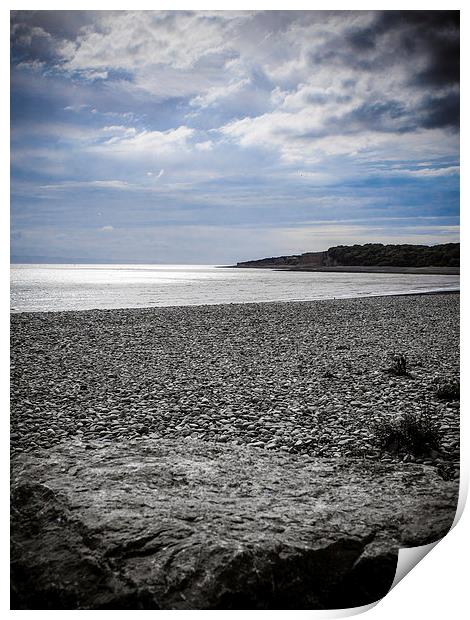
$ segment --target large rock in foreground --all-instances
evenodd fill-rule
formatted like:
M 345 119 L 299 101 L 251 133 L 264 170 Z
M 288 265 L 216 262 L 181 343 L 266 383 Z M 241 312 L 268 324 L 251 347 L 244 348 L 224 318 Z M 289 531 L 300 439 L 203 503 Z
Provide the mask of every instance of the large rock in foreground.
M 315 609 L 360 606 L 385 596 L 394 578 L 398 547 L 427 544 L 442 537 L 451 526 L 457 501 L 457 483 L 442 481 L 431 467 L 410 464 L 388 465 L 349 460 L 336 461 L 270 453 L 263 450 L 184 440 L 175 442 L 151 438 L 114 444 L 72 442 L 57 445 L 51 450 L 16 458 L 13 464 L 12 491 L 12 607 L 18 609 L 58 608 L 81 609 L 131 608 L 138 609 Z

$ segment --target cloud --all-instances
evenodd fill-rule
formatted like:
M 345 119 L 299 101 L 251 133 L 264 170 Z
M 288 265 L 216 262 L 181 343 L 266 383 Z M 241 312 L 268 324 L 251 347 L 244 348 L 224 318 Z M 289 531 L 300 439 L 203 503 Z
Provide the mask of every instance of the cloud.
M 113 126 L 107 126 L 103 127 L 100 131 L 104 134 L 110 134 L 113 136 L 133 136 L 137 134 L 137 131 L 135 127 L 128 127 L 120 125 L 111 125 Z
M 206 140 L 206 141 L 199 142 L 195 144 L 195 149 L 199 151 L 210 151 L 214 148 L 214 144 L 215 143 L 210 140 Z
M 337 124 L 331 121 L 331 127 L 322 123 L 318 115 L 310 114 L 308 108 L 295 113 L 277 112 L 270 113 L 254 118 L 246 118 L 231 122 L 220 128 L 220 132 L 243 147 L 260 147 L 268 149 L 276 148 L 285 162 L 304 162 L 305 167 L 331 156 L 357 157 L 356 161 L 368 159 L 374 161 L 381 159 L 421 159 L 428 156 L 445 155 L 455 155 L 457 142 L 442 129 L 432 128 L 432 131 L 423 131 L 423 128 L 415 127 L 413 131 L 384 129 L 382 122 L 375 129 L 373 122 L 366 126 L 360 122 L 348 124 L 345 119 L 339 119 Z
M 460 115 L 460 98 L 458 92 L 452 92 L 442 96 L 429 96 L 423 100 L 421 107 L 423 117 L 422 122 L 422 126 L 430 129 L 438 127 L 449 127 L 455 130 L 459 129 Z
M 68 111 L 79 112 L 89 107 L 89 105 L 87 104 L 79 104 L 77 105 L 68 105 L 63 108 L 64 110 Z
M 121 88 L 147 91 L 157 97 L 188 97 L 187 105 L 197 111 L 222 106 L 239 121 L 241 108 L 249 118 L 271 112 L 303 110 L 317 116 L 321 130 L 330 132 L 335 120 L 387 131 L 409 131 L 416 127 L 455 126 L 458 122 L 455 100 L 457 96 L 459 43 L 458 12 L 369 11 L 347 12 L 218 12 L 110 11 L 85 14 L 74 22 L 77 28 L 75 35 L 67 20 L 51 15 L 51 33 L 47 32 L 47 14 L 34 21 L 34 15 L 23 12 L 16 13 L 13 29 L 14 51 L 18 45 L 22 49 L 38 33 L 49 41 L 50 48 L 46 54 L 36 49 L 35 63 L 55 57 L 54 71 L 78 72 L 82 79 L 110 81 Z M 455 90 L 441 92 L 444 86 Z
M 114 231 L 114 227 L 111 225 L 104 225 L 106 226 L 102 226 L 99 230 L 103 232 L 112 232 Z
M 69 221 L 98 230 L 106 219 L 92 220 L 97 209 L 116 226 L 115 232 L 135 228 L 135 217 L 145 226 L 197 224 L 280 226 L 297 229 L 297 223 L 320 220 L 332 209 L 339 218 L 384 217 L 390 208 L 398 218 L 458 214 L 459 166 L 459 12 L 429 11 L 21 11 L 12 13 L 12 222 L 20 227 L 53 220 L 66 227 Z M 381 224 L 363 233 L 357 228 L 351 234 L 359 239 L 380 234 Z M 280 249 L 287 237 L 276 236 Z M 391 225 L 384 222 L 384 238 Z M 249 237 L 254 245 L 260 236 Z
M 437 177 L 453 175 L 458 175 L 460 172 L 460 166 L 448 166 L 450 167 L 434 168 L 421 168 L 412 170 L 406 169 L 401 169 L 398 171 L 400 175 L 407 175 L 415 177 Z
M 128 190 L 132 188 L 130 184 L 121 180 L 94 180 L 90 181 L 64 181 L 60 183 L 44 185 L 40 186 L 40 189 L 47 190 L 61 190 L 94 188 L 101 189 Z
M 50 34 L 40 26 L 30 26 L 20 22 L 21 23 L 12 23 L 11 34 L 12 38 L 16 41 L 16 43 L 26 47 L 31 47 L 36 39 L 52 39 Z
M 144 130 L 140 132 L 130 131 L 120 131 L 110 138 L 89 147 L 89 152 L 108 158 L 161 162 L 166 161 L 178 161 L 186 158 L 197 148 L 207 150 L 208 146 L 205 140 L 198 142 L 197 132 L 192 128 L 183 125 L 174 129 L 163 131 L 152 131 Z M 206 145 L 201 147 L 200 144 Z
M 247 78 L 239 80 L 235 80 L 226 85 L 210 87 L 206 93 L 193 98 L 189 101 L 189 105 L 196 107 L 205 108 L 218 103 L 221 99 L 225 99 L 237 94 L 246 86 L 251 82 Z
M 43 71 L 46 67 L 46 63 L 44 61 L 34 60 L 30 60 L 28 61 L 22 61 L 17 64 L 16 68 L 20 70 L 25 70 L 33 72 L 39 72 Z
M 91 69 L 117 68 L 130 70 L 151 64 L 163 64 L 182 69 L 190 67 L 201 57 L 209 54 L 223 51 L 225 44 L 223 30 L 217 25 L 224 18 L 214 19 L 202 13 L 189 13 L 131 11 L 127 12 L 111 12 L 100 16 L 98 28 L 90 26 L 84 29 L 74 42 L 64 41 L 59 51 L 65 60 L 64 69 L 79 71 Z

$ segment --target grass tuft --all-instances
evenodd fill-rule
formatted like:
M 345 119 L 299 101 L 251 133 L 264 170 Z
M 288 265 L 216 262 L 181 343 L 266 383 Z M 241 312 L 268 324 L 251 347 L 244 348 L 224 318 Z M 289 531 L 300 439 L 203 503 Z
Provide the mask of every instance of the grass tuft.
M 440 431 L 439 427 L 432 419 L 428 412 L 426 411 L 421 413 L 412 412 L 403 414 L 403 415 L 394 419 L 385 418 L 380 422 L 376 424 L 373 431 L 375 436 L 376 442 L 380 450 L 396 455 L 409 454 L 418 457 L 429 455 L 433 451 L 439 450 L 440 444 Z
M 460 398 L 460 385 L 458 381 L 451 381 L 439 385 L 436 390 L 436 395 L 439 399 L 448 401 L 459 400 Z
M 392 358 L 391 365 L 387 368 L 387 372 L 396 376 L 408 376 L 409 374 L 407 370 L 407 360 L 404 354 L 394 354 Z

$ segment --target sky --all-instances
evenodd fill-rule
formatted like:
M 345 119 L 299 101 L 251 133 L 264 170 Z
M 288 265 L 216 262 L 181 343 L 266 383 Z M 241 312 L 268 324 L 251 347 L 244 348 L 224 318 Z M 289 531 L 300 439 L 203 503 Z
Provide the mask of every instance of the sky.
M 13 11 L 11 19 L 11 262 L 44 262 L 228 264 L 241 260 L 321 250 L 342 243 L 417 243 L 429 245 L 459 241 L 459 12 L 431 11 Z

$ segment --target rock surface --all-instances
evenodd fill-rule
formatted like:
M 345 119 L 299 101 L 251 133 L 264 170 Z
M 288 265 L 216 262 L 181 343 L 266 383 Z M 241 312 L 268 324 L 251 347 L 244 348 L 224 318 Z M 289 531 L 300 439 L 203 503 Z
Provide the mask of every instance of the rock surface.
M 257 447 L 235 446 L 191 439 L 167 440 L 153 436 L 122 442 L 69 440 L 46 450 L 13 458 L 12 489 L 12 607 L 16 609 L 321 609 L 364 605 L 385 595 L 394 579 L 398 546 L 420 546 L 444 536 L 453 521 L 458 491 L 456 481 L 443 481 L 430 466 L 407 463 L 374 463 L 359 459 L 328 459 L 272 452 Z

